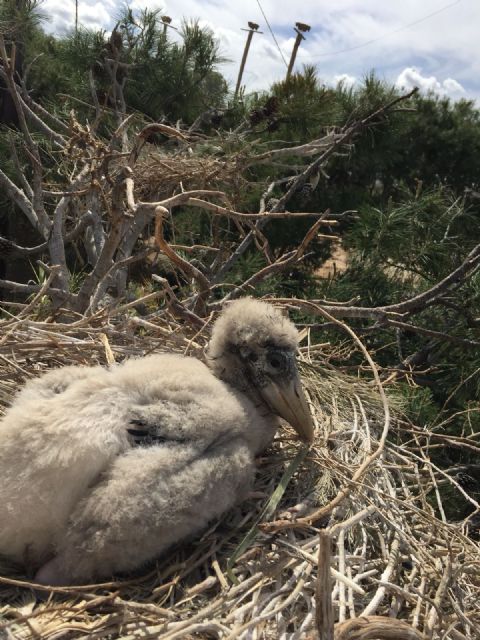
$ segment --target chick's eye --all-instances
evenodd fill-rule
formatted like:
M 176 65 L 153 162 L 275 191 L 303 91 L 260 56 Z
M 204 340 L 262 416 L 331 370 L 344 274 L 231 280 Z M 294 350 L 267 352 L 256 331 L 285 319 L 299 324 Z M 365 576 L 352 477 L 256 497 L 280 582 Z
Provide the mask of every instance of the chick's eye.
M 258 359 L 258 355 L 255 353 L 253 352 L 249 354 L 248 359 L 251 362 L 256 362 Z
M 271 366 L 276 369 L 280 368 L 282 365 L 282 360 L 280 356 L 275 354 L 273 354 L 269 356 L 268 361 Z

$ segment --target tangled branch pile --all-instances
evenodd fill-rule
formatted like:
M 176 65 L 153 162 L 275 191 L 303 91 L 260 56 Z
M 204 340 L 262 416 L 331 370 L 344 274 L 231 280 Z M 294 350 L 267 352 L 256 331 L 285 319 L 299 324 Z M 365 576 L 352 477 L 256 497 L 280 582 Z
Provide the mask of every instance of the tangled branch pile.
M 9 238 L 0 238 L 2 252 L 11 258 L 47 257 L 48 264 L 40 261 L 41 270 L 49 273 L 48 283 L 30 284 L 4 279 L 0 281 L 0 289 L 18 294 L 48 293 L 54 311 L 62 307 L 84 314 L 93 314 L 109 289 L 120 300 L 127 295 L 128 266 L 146 257 L 151 250 L 145 243 L 152 222 L 156 220 L 158 247 L 196 286 L 194 312 L 206 311 L 209 300 L 225 282 L 241 257 L 256 243 L 267 266 L 223 296 L 223 300 L 252 291 L 254 286 L 287 268 L 302 262 L 309 244 L 316 239 L 321 226 L 329 228 L 346 214 L 291 213 L 285 209 L 292 196 L 307 185 L 314 189 L 324 168 L 334 155 L 345 150 L 358 133 L 370 125 L 383 120 L 386 113 L 413 93 L 397 98 L 359 121 L 302 145 L 270 148 L 252 155 L 250 141 L 242 129 L 212 138 L 188 130 L 182 131 L 164 124 L 150 124 L 138 131 L 134 118 L 118 108 L 115 115 L 118 125 L 107 142 L 98 132 L 101 122 L 101 112 L 92 125 L 79 123 L 72 111 L 68 124 L 47 112 L 33 101 L 24 87 L 17 82 L 14 65 L 15 49 L 8 57 L 4 40 L 0 33 L 0 77 L 7 87 L 18 112 L 22 157 L 11 139 L 16 181 L 0 169 L 0 183 L 11 201 L 43 242 L 33 247 L 21 246 Z M 186 207 L 212 215 L 210 245 L 178 247 L 189 253 L 189 260 L 184 259 L 173 243 L 164 242 L 165 227 L 175 209 Z M 297 249 L 276 257 L 262 231 L 268 223 L 277 218 L 301 218 L 306 216 L 317 219 Z M 287 159 L 299 162 L 294 174 L 272 180 L 250 179 L 253 169 Z M 254 213 L 237 212 L 234 207 L 240 191 L 260 194 L 259 210 Z M 161 136 L 167 140 L 163 154 L 145 154 L 146 144 Z M 83 276 L 77 288 L 72 285 L 79 280 L 68 257 L 73 252 Z M 278 185 L 287 185 L 281 198 L 270 198 Z M 31 131 L 32 126 L 45 137 L 41 145 Z M 44 162 L 44 155 L 55 158 L 53 165 Z

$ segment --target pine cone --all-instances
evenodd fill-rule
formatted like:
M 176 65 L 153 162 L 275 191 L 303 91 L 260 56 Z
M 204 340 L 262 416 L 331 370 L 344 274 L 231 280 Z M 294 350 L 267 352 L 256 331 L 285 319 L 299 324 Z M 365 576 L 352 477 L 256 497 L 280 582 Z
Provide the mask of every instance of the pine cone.
M 264 118 L 263 110 L 261 109 L 255 109 L 250 112 L 249 117 L 250 123 L 253 127 L 254 126 L 260 123 Z
M 275 96 L 270 96 L 272 97 L 268 98 L 263 108 L 263 112 L 266 117 L 271 116 L 277 112 L 278 110 L 279 105 L 279 101 L 277 97 Z
M 278 204 L 279 200 L 278 198 L 270 197 L 266 203 L 266 211 L 271 211 L 275 205 L 276 206 Z
M 311 184 L 307 182 L 300 188 L 299 193 L 300 197 L 305 200 L 309 198 L 313 192 L 313 188 Z

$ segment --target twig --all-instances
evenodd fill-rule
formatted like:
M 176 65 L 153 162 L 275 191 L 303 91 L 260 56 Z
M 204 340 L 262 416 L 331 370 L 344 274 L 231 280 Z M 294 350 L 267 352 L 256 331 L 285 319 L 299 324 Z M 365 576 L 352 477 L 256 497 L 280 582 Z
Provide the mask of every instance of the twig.
M 205 304 L 211 290 L 211 284 L 206 276 L 198 269 L 189 262 L 176 253 L 165 240 L 163 234 L 163 222 L 166 214 L 168 216 L 168 210 L 163 207 L 158 206 L 155 210 L 155 240 L 160 250 L 182 271 L 188 276 L 192 277 L 198 283 L 198 296 L 196 305 L 196 309 L 200 309 L 201 314 L 205 316 Z
M 334 617 L 331 593 L 332 593 L 331 578 L 331 539 L 329 534 L 325 531 L 319 531 L 319 538 L 318 567 L 315 598 L 316 606 L 316 624 L 319 640 L 333 640 L 334 636 Z
M 412 627 L 407 623 L 401 620 L 379 616 L 362 617 L 364 616 L 335 625 L 335 631 L 334 640 L 425 640 L 425 636 Z

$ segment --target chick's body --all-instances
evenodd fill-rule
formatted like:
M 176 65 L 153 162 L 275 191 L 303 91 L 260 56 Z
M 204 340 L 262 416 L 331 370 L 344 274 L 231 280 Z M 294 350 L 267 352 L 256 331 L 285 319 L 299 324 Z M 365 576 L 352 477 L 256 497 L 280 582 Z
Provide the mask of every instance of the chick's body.
M 55 371 L 26 386 L 22 393 L 22 402 L 13 406 L 0 424 L 0 466 L 3 478 L 0 487 L 0 553 L 38 566 L 55 553 L 54 564 L 47 565 L 39 579 L 48 583 L 76 582 L 134 568 L 174 543 L 204 527 L 207 522 L 236 503 L 249 488 L 254 476 L 254 456 L 273 439 L 277 419 L 266 411 L 263 417 L 247 397 L 237 392 L 213 375 L 205 365 L 196 359 L 164 354 L 130 361 L 107 370 L 100 367 L 82 368 L 79 378 L 62 377 Z M 139 432 L 149 446 L 133 446 Z
M 292 323 L 270 304 L 250 299 L 235 300 L 216 320 L 207 354 L 208 367 L 198 360 L 171 354 L 151 355 L 108 368 L 99 367 L 68 367 L 50 372 L 26 385 L 0 423 L 0 553 L 37 570 L 36 580 L 45 584 L 72 584 L 108 577 L 115 572 L 128 571 L 161 554 L 173 544 L 191 536 L 243 498 L 255 476 L 254 457 L 272 441 L 280 415 L 291 424 L 304 440 L 312 441 L 313 425 L 295 364 L 298 334 Z

